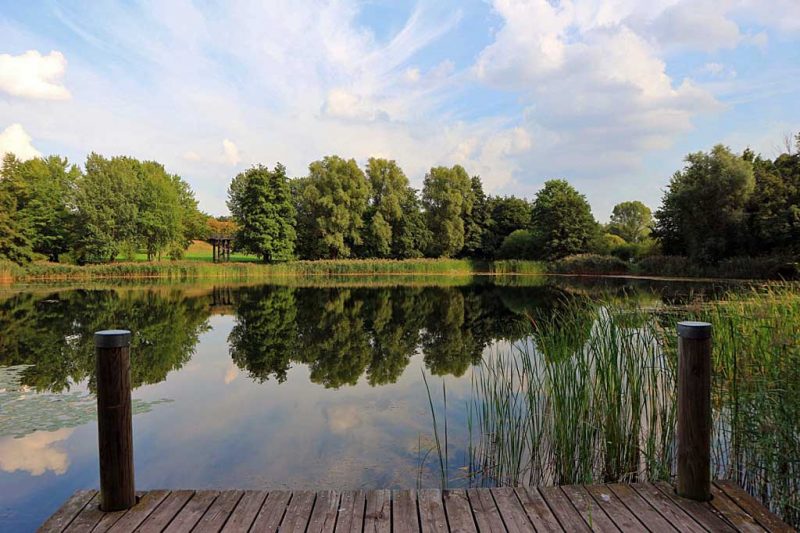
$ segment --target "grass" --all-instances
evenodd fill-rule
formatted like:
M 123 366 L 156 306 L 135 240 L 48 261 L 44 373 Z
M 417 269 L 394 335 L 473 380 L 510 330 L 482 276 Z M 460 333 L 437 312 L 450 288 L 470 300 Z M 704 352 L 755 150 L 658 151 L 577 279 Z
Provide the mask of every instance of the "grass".
M 731 294 L 722 301 L 677 308 L 646 308 L 601 300 L 574 301 L 548 316 L 531 318 L 530 336 L 510 351 L 491 353 L 474 374 L 469 405 L 469 472 L 476 485 L 543 485 L 673 479 L 675 459 L 677 352 L 676 322 L 688 319 L 710 321 L 713 326 L 714 413 L 713 470 L 715 477 L 738 481 L 791 525 L 800 524 L 800 287 L 790 284 L 774 284 L 743 294 Z

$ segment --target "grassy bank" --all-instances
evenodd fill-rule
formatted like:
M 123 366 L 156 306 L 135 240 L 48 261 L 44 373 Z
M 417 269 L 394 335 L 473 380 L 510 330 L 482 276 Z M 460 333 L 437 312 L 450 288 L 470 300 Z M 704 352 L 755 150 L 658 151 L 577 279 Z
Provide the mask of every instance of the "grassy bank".
M 0 268 L 0 278 L 8 282 L 72 281 L 87 281 L 103 279 L 162 279 L 179 281 L 193 279 L 218 279 L 241 280 L 299 276 L 420 275 L 439 275 L 443 276 L 485 274 L 544 274 L 547 270 L 542 263 L 527 261 L 508 261 L 488 262 L 454 259 L 372 260 L 343 260 L 297 261 L 273 264 L 265 264 L 250 262 L 215 263 L 192 260 L 153 262 L 117 262 L 108 264 L 79 266 L 66 264 L 38 262 L 22 267 L 11 265 Z

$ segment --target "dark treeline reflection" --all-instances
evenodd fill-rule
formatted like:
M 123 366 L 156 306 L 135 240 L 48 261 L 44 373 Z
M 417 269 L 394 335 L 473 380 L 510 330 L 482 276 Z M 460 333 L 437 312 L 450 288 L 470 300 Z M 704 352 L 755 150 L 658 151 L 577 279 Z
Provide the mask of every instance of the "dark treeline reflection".
M 20 293 L 0 300 L 0 365 L 32 365 L 22 373 L 22 384 L 41 391 L 65 391 L 72 383 L 87 379 L 93 389 L 93 331 L 122 327 L 133 330 L 132 375 L 134 386 L 159 382 L 190 360 L 201 333 L 207 330 L 210 314 L 235 311 L 234 325 L 228 339 L 232 360 L 256 381 L 285 380 L 289 368 L 296 363 L 308 364 L 313 382 L 332 388 L 354 385 L 363 374 L 372 386 L 396 382 L 415 353 L 422 353 L 426 367 L 434 374 L 459 376 L 480 360 L 483 350 L 495 340 L 516 340 L 531 331 L 527 316 L 550 316 L 555 306 L 584 301 L 566 289 L 548 285 L 533 287 L 505 287 L 485 283 L 459 287 L 324 288 L 272 286 L 202 289 L 164 289 L 74 290 L 51 293 Z

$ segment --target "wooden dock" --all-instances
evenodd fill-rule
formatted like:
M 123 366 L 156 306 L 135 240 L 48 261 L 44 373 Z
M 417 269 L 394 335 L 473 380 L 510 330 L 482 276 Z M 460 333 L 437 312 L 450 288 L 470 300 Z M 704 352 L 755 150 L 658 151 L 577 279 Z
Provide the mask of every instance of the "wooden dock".
M 130 510 L 107 513 L 100 512 L 98 491 L 78 491 L 39 530 L 46 532 L 220 532 L 271 531 L 307 533 L 338 532 L 354 533 L 501 532 L 536 531 L 606 531 L 697 532 L 714 531 L 733 532 L 794 531 L 734 483 L 722 481 L 712 485 L 712 501 L 704 503 L 676 497 L 671 486 L 665 483 L 617 484 L 608 485 L 454 490 L 403 490 L 321 491 L 258 491 L 158 490 L 139 493 L 139 502 Z

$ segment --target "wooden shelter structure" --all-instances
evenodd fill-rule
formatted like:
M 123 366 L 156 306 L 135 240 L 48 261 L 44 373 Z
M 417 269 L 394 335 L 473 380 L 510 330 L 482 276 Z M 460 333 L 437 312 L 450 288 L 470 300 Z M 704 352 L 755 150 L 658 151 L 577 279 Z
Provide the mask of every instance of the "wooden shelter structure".
M 232 248 L 233 237 L 221 235 L 214 235 L 208 239 L 212 247 L 212 252 L 213 262 L 230 261 L 230 256 Z

